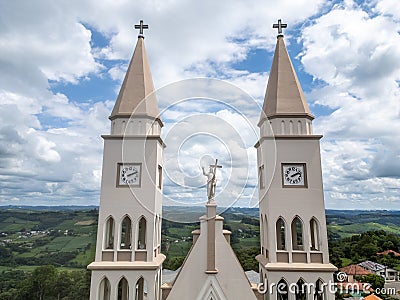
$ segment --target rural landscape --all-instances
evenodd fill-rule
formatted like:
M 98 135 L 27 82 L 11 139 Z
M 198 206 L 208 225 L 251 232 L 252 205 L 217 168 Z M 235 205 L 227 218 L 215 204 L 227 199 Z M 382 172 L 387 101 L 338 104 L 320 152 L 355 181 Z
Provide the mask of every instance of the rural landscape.
M 89 298 L 90 274 L 85 268 L 94 258 L 96 238 L 98 207 L 17 207 L 9 206 L 0 208 L 0 299 L 85 299 Z M 400 258 L 393 255 L 377 255 L 387 250 L 400 251 L 400 211 L 346 211 L 326 210 L 331 262 L 340 268 L 367 260 L 374 261 L 400 271 Z M 231 242 L 232 246 L 245 271 L 252 270 L 258 271 L 258 265 L 254 257 L 259 254 L 259 233 L 258 208 L 229 208 L 222 212 L 225 222 L 225 229 L 232 231 Z M 164 207 L 164 218 L 162 226 L 162 251 L 167 257 L 163 267 L 170 270 L 175 270 L 180 267 L 192 243 L 191 232 L 198 227 L 199 223 L 172 222 L 184 216 L 192 218 L 201 214 L 203 208 L 193 207 Z

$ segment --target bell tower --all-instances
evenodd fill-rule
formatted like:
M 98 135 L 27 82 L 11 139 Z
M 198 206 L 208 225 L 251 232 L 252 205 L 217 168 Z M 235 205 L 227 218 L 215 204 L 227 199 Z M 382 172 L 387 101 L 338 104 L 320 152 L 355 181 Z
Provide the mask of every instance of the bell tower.
M 256 145 L 259 181 L 260 232 L 261 254 L 257 256 L 260 268 L 261 281 L 267 285 L 268 290 L 264 297 L 271 299 L 304 299 L 312 297 L 316 299 L 334 299 L 334 295 L 330 292 L 328 283 L 333 281 L 333 273 L 337 268 L 329 263 L 329 259 L 320 154 L 320 140 L 323 136 L 313 134 L 312 123 L 314 118 L 310 111 L 286 48 L 282 32 L 286 25 L 279 20 L 274 26 L 278 31 L 277 41 L 260 120 L 258 124 L 260 131 L 260 139 Z M 312 287 L 310 292 L 303 288 L 307 283 Z M 293 290 L 290 286 L 298 286 L 297 293 Z
M 165 256 L 160 252 L 161 242 L 162 188 L 163 150 L 165 146 L 161 138 L 161 129 L 163 124 L 159 117 L 159 111 L 144 42 L 143 29 L 149 28 L 141 22 L 134 27 L 140 30 L 137 43 L 115 105 L 109 118 L 111 122 L 111 131 L 109 135 L 103 135 L 104 147 L 98 229 L 95 261 L 87 267 L 92 271 L 90 300 L 131 299 L 160 299 L 161 269 Z

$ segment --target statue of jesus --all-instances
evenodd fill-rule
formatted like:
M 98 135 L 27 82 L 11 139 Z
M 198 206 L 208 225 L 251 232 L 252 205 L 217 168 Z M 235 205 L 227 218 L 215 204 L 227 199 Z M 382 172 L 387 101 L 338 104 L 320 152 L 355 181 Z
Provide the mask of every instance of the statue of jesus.
M 209 171 L 207 172 L 206 172 L 204 167 L 202 167 L 203 173 L 203 175 L 207 177 L 207 189 L 208 203 L 209 203 L 214 200 L 216 185 L 216 169 L 218 168 L 222 168 L 222 166 L 220 166 L 217 164 L 218 162 L 217 158 L 216 160 L 215 165 L 210 165 Z

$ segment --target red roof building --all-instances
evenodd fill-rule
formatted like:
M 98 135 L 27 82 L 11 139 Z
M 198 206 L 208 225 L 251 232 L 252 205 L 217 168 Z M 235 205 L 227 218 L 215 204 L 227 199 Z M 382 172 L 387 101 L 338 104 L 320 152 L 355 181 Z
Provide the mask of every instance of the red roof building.
M 356 276 L 354 275 L 362 275 L 375 274 L 370 271 L 365 269 L 358 265 L 349 265 L 349 266 L 341 268 L 340 271 L 345 273 L 349 276 L 350 275 Z
M 397 252 L 393 250 L 388 250 L 384 251 L 376 254 L 379 255 L 391 255 L 391 254 L 396 257 L 400 257 L 400 253 Z

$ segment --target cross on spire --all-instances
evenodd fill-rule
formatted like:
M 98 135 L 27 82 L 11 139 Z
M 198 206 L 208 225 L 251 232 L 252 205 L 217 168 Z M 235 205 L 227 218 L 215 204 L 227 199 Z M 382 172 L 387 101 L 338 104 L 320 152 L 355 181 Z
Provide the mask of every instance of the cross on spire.
M 287 28 L 287 24 L 283 24 L 281 21 L 281 19 L 279 19 L 277 24 L 273 24 L 273 28 L 277 28 L 278 30 L 278 37 L 281 36 L 283 36 L 282 29 L 283 28 Z
M 143 20 L 140 20 L 139 24 L 134 26 L 135 29 L 139 29 L 139 36 L 137 37 L 142 38 L 144 38 L 143 31 L 144 29 L 148 29 L 150 27 L 146 24 L 147 25 L 143 24 Z

